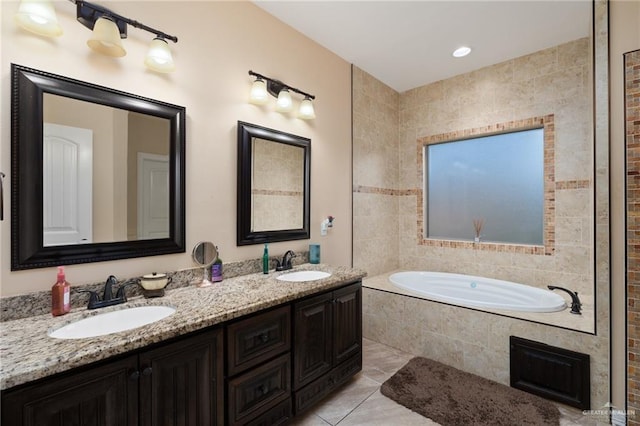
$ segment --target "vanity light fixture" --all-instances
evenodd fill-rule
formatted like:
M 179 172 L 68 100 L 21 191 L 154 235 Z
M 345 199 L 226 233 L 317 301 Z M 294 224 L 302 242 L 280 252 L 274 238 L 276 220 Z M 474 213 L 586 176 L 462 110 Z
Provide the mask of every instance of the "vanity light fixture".
M 253 82 L 250 94 L 250 100 L 249 98 L 250 103 L 258 105 L 265 105 L 268 101 L 268 94 L 266 84 L 262 78 L 259 77 Z
M 315 113 L 313 105 L 310 98 L 309 97 L 305 97 L 303 101 L 301 103 L 299 110 L 299 117 L 303 119 L 315 119 Z
M 119 29 L 115 21 L 111 18 L 106 16 L 102 16 L 95 21 L 91 38 L 87 41 L 87 45 L 93 50 L 108 56 L 117 57 L 122 57 L 126 55 L 126 52 L 122 45 Z
M 145 65 L 152 70 L 165 73 L 172 72 L 175 70 L 175 64 L 167 42 L 163 37 L 158 36 L 152 40 L 149 50 L 145 59 Z
M 298 117 L 306 120 L 315 118 L 315 114 L 312 100 L 315 100 L 315 96 L 288 85 L 278 80 L 270 78 L 254 72 L 250 70 L 249 75 L 256 78 L 252 85 L 249 102 L 258 105 L 262 105 L 268 102 L 268 93 L 277 98 L 276 105 L 276 111 L 284 113 L 289 112 L 293 110 L 293 101 L 291 96 L 291 92 L 298 93 L 304 97 L 299 107 L 298 113 Z
M 15 15 L 15 22 L 22 28 L 39 35 L 53 37 L 61 36 L 63 32 L 58 22 L 55 10 L 50 0 L 22 0 L 19 7 L 18 11 Z
M 471 48 L 466 46 L 462 46 L 458 48 L 451 54 L 455 57 L 458 58 L 466 56 L 471 52 Z
M 287 88 L 283 88 L 279 93 L 276 103 L 276 111 L 283 113 L 291 112 L 293 109 L 293 103 L 291 95 Z
M 93 31 L 87 44 L 90 48 L 99 53 L 114 57 L 121 57 L 127 55 L 120 39 L 127 38 L 127 31 L 128 25 L 151 33 L 156 36 L 151 43 L 149 51 L 144 61 L 145 65 L 152 70 L 159 72 L 170 72 L 174 70 L 175 66 L 167 40 L 177 43 L 177 37 L 170 35 L 118 14 L 102 6 L 82 0 L 68 0 L 76 5 L 76 14 L 78 22 Z M 38 34 L 48 36 L 60 36 L 63 30 L 59 27 L 53 6 L 49 0 L 22 0 L 15 17 L 16 23 L 23 28 Z

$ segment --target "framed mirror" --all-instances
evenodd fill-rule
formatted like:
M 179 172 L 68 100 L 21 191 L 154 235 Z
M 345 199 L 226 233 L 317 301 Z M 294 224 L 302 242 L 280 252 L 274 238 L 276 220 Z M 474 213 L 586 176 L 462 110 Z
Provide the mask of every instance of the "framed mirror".
M 183 107 L 12 64 L 12 86 L 11 135 L 12 142 L 11 270 L 17 270 L 185 252 L 185 127 L 186 113 Z
M 271 129 L 239 121 L 238 126 L 237 239 L 237 246 L 245 245 L 310 238 L 310 139 Z

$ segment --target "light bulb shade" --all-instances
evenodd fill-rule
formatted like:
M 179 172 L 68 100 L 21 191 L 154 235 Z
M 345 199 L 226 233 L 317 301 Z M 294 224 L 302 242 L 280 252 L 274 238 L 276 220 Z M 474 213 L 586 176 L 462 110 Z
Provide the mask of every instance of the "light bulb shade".
M 283 113 L 289 112 L 293 110 L 293 102 L 290 94 L 288 90 L 284 87 L 279 93 L 276 103 L 276 111 Z
M 40 35 L 52 37 L 62 35 L 63 31 L 58 22 L 54 7 L 49 0 L 22 0 L 17 13 L 14 18 L 17 25 L 27 30 Z
M 302 119 L 315 119 L 315 113 L 313 105 L 311 99 L 307 97 L 305 97 L 305 98 L 301 103 L 299 109 L 298 117 Z
M 167 42 L 163 38 L 157 37 L 152 41 L 144 62 L 149 69 L 159 72 L 166 73 L 173 72 L 175 69 L 175 64 L 173 60 L 172 55 Z
M 87 42 L 88 46 L 95 51 L 108 56 L 117 57 L 121 57 L 126 55 L 125 49 L 123 48 L 118 27 L 114 21 L 105 17 L 100 17 L 95 23 L 91 38 Z
M 268 99 L 268 94 L 265 81 L 259 78 L 254 81 L 251 90 L 249 102 L 253 104 L 260 105 L 267 103 Z

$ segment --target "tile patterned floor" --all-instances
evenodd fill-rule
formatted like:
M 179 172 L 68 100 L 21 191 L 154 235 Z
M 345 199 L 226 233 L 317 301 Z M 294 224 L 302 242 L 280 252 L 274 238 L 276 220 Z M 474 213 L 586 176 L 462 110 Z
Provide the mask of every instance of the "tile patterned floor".
M 380 393 L 380 385 L 411 359 L 413 355 L 364 338 L 363 365 L 363 370 L 349 382 L 336 392 L 323 400 L 302 417 L 294 419 L 292 425 L 307 426 L 325 426 L 329 425 L 352 426 L 356 425 L 379 426 L 417 426 L 428 425 L 435 426 L 439 424 L 398 404 Z M 581 411 L 563 406 L 559 406 L 562 415 L 560 426 L 594 426 L 602 424 L 595 419 L 583 415 Z

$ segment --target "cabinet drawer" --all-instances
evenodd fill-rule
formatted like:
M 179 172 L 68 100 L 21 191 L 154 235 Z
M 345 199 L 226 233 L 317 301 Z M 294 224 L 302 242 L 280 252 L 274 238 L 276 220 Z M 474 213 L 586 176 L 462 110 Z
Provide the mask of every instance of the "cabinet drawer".
M 291 398 L 288 398 L 258 417 L 246 424 L 246 426 L 274 426 L 284 424 L 292 418 L 292 403 Z
M 280 308 L 256 315 L 229 325 L 227 329 L 228 357 L 228 374 L 231 376 L 246 370 L 290 349 L 291 344 L 290 317 L 290 306 L 286 305 Z
M 290 354 L 287 353 L 267 363 L 229 381 L 228 388 L 229 405 L 228 409 L 229 423 L 233 425 L 244 424 L 252 420 L 286 399 L 290 398 L 290 383 L 291 379 Z

